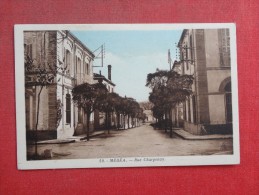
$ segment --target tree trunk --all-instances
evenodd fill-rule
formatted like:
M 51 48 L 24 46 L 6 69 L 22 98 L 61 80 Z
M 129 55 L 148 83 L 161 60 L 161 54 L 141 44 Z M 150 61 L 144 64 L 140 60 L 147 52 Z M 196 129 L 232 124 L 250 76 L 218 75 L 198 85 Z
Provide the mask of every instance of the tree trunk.
M 108 132 L 108 112 L 105 112 L 105 128 Z
M 35 156 L 39 155 L 38 154 L 37 150 L 38 148 L 37 149 L 38 136 L 38 132 L 37 131 L 38 127 L 39 115 L 39 111 L 40 97 L 42 90 L 44 86 L 41 86 L 40 90 L 38 94 L 37 110 L 36 124 L 35 131 L 36 131 L 35 134 Z
M 122 115 L 124 116 L 124 122 L 123 120 L 124 124 L 124 131 L 125 129 L 126 122 L 125 117 L 127 115 Z
M 130 119 L 128 114 L 128 130 L 130 128 L 129 123 L 129 121 Z
M 119 131 L 120 125 L 120 114 L 119 113 L 115 113 L 117 114 L 117 128 Z
M 90 132 L 90 118 L 91 112 L 87 112 L 87 140 L 88 142 L 90 138 L 90 134 L 89 136 Z
M 107 113 L 108 118 L 106 119 L 108 119 L 107 123 L 108 127 L 108 134 L 110 134 L 111 122 L 110 112 Z
M 170 124 L 169 123 L 170 127 L 170 136 L 172 139 L 172 109 L 170 109 L 169 112 L 169 122 Z
M 166 134 L 167 131 L 167 112 L 165 110 L 165 115 L 164 128 Z

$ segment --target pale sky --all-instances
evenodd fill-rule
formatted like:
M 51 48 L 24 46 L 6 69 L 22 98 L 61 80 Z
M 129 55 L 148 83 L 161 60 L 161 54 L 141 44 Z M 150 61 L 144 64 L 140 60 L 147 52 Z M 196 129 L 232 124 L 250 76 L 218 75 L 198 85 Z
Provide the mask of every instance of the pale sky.
M 70 31 L 92 51 L 96 50 L 100 46 L 105 43 L 105 49 L 104 68 L 94 67 L 93 71 L 98 74 L 101 69 L 102 74 L 107 77 L 107 65 L 112 64 L 112 82 L 116 84 L 115 92 L 122 96 L 125 96 L 134 98 L 138 101 L 144 101 L 148 100 L 150 89 L 145 87 L 147 74 L 155 72 L 157 68 L 165 70 L 169 70 L 168 57 L 168 48 L 171 52 L 172 61 L 174 61 L 176 53 L 175 43 L 178 43 L 182 30 L 178 30 L 144 31 L 137 30 L 133 31 Z M 96 59 L 93 64 L 97 66 L 101 65 L 101 60 Z

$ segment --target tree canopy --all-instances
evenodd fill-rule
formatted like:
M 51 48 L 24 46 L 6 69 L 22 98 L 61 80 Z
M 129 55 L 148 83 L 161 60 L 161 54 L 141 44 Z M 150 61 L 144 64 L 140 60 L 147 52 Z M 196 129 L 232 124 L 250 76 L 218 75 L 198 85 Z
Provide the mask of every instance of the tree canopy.
M 73 96 L 73 102 L 79 107 L 83 108 L 87 113 L 91 113 L 92 112 L 99 107 L 100 107 L 100 102 L 103 102 L 106 98 L 108 91 L 105 86 L 101 83 L 97 83 L 93 84 L 84 83 L 73 88 L 72 92 Z
M 192 91 L 191 87 L 193 83 L 193 76 L 191 75 L 181 75 L 178 73 L 174 71 L 160 70 L 158 70 L 155 72 L 147 75 L 146 86 L 152 89 L 152 91 L 149 96 L 149 101 L 153 103 L 153 105 L 154 105 L 152 109 L 153 113 L 156 118 L 160 119 L 165 115 L 166 115 L 168 112 L 170 116 L 170 110 L 174 107 L 179 103 L 184 101 L 191 95 Z
M 116 112 L 118 116 L 121 114 L 124 116 L 128 115 L 128 124 L 129 122 L 129 118 L 139 118 L 143 118 L 143 112 L 138 103 L 132 98 L 122 97 L 117 94 L 113 92 L 109 93 L 104 84 L 100 83 L 92 84 L 85 83 L 75 87 L 72 91 L 73 97 L 73 101 L 78 107 L 83 108 L 89 117 L 94 110 L 98 110 L 107 114 L 106 117 L 110 118 L 109 117 L 112 112 Z M 87 124 L 89 124 L 90 117 L 88 120 Z M 107 127 L 109 126 L 107 122 Z

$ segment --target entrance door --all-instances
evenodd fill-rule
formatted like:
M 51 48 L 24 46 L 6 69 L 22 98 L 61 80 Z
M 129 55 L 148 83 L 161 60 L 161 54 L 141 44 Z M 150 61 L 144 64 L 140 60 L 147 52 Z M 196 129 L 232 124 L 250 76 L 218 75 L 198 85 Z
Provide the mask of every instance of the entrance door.
M 227 123 L 231 123 L 232 121 L 232 101 L 231 86 L 231 82 L 229 82 L 225 87 L 225 91 L 226 95 L 225 93 L 226 111 L 226 121 Z

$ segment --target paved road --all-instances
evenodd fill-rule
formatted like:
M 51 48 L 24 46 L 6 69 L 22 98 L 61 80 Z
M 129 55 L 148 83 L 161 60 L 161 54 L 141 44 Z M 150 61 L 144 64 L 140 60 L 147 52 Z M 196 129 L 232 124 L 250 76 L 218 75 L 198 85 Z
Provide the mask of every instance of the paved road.
M 46 149 L 51 149 L 56 155 L 53 159 L 78 159 L 97 158 L 120 157 L 161 156 L 171 156 L 194 155 L 208 155 L 226 151 L 232 151 L 232 139 L 222 140 L 203 140 L 199 141 L 195 140 L 184 140 L 176 136 L 171 138 L 161 130 L 154 130 L 150 125 L 142 125 L 144 126 L 126 130 L 112 131 L 110 135 L 94 138 L 89 141 L 82 141 L 74 143 L 66 144 L 40 145 L 39 148 L 39 153 L 43 152 Z M 29 146 L 28 151 L 33 151 L 33 146 Z

